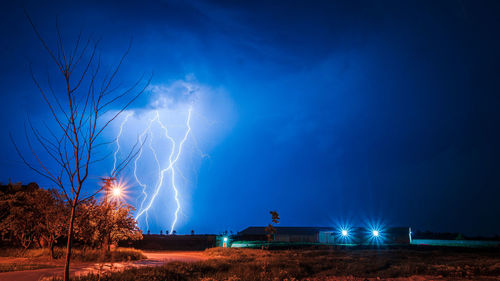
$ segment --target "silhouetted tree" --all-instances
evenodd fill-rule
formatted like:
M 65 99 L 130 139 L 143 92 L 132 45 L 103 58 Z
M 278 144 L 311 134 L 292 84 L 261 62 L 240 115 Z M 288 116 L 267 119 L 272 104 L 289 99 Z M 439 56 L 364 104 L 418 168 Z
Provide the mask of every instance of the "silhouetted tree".
M 26 249 L 28 248 L 39 238 L 42 226 L 39 221 L 40 217 L 42 216 L 39 208 L 37 208 L 36 199 L 32 192 L 21 191 L 11 194 L 4 195 L 0 201 L 1 207 L 4 210 L 8 210 L 6 215 L 0 222 L 0 230 L 4 235 L 9 234 L 14 240 L 19 245 Z
M 10 184 L 6 187 L 0 195 L 0 211 L 3 215 L 0 219 L 0 230 L 4 235 L 7 234 L 14 238 L 15 242 L 26 249 L 31 246 L 36 242 L 42 246 L 47 246 L 50 250 L 50 257 L 54 257 L 53 247 L 57 240 L 64 234 L 67 229 L 66 218 L 69 211 L 60 193 L 55 190 L 49 190 L 41 189 L 34 182 L 24 187 L 19 183 L 14 185 Z
M 35 201 L 41 213 L 40 222 L 42 225 L 40 234 L 42 239 L 47 242 L 47 245 L 51 258 L 55 258 L 54 253 L 54 246 L 58 239 L 67 233 L 67 222 L 66 218 L 68 217 L 69 209 L 62 196 L 57 190 L 43 190 L 43 192 L 37 192 Z
M 69 280 L 69 269 L 76 211 L 78 204 L 83 200 L 94 196 L 99 190 L 95 194 L 88 191 L 82 195 L 84 184 L 91 174 L 95 163 L 104 159 L 108 155 L 99 155 L 98 147 L 105 147 L 106 143 L 100 137 L 106 128 L 143 93 L 149 83 L 150 79 L 139 88 L 143 79 L 139 80 L 129 88 L 124 88 L 116 82 L 119 70 L 130 49 L 130 44 L 115 67 L 108 74 L 104 71 L 97 50 L 98 43 L 91 40 L 82 40 L 81 32 L 77 37 L 73 46 L 68 49 L 63 42 L 59 27 L 56 22 L 57 40 L 54 49 L 45 41 L 26 12 L 28 19 L 38 39 L 57 69 L 58 79 L 52 80 L 50 74 L 47 83 L 43 84 L 38 80 L 30 67 L 31 76 L 50 112 L 53 126 L 47 124 L 43 129 L 37 128 L 29 121 L 29 125 L 26 129 L 26 138 L 28 146 L 35 159 L 34 163 L 27 160 L 11 137 L 17 151 L 24 162 L 31 169 L 50 180 L 60 188 L 70 208 L 70 213 L 68 219 L 68 225 L 64 280 Z M 111 176 L 116 176 L 130 161 L 137 153 L 134 147 L 124 160 L 111 172 Z M 38 147 L 33 146 L 34 141 Z
M 274 239 L 274 235 L 275 235 L 277 231 L 273 224 L 269 224 L 265 229 L 265 230 L 268 234 L 267 235 L 268 241 L 270 241 Z M 270 213 L 272 217 L 272 223 L 277 224 L 279 223 L 280 218 L 277 212 L 275 211 L 270 211 Z

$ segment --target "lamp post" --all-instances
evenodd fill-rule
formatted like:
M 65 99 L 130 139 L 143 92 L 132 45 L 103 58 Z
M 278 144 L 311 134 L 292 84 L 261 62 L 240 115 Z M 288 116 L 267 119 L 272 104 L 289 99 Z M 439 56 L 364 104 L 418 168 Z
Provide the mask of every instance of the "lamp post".
M 125 189 L 123 183 L 116 181 L 118 180 L 114 177 L 103 177 L 102 179 L 105 192 L 105 201 L 108 202 L 108 200 L 113 200 L 118 201 L 124 197 L 125 195 L 124 189 Z
M 115 195 L 115 191 L 116 185 L 115 186 L 116 178 L 114 177 L 103 177 L 102 179 L 105 192 L 105 196 L 103 204 L 104 204 L 106 212 L 106 217 L 109 218 L 109 211 L 110 207 L 109 200 L 109 195 L 116 197 Z M 105 242 L 104 240 L 105 246 L 105 247 L 107 247 L 102 249 L 107 249 L 107 251 L 110 251 L 110 246 L 111 234 L 109 229 L 108 232 L 105 236 Z M 103 251 L 103 256 L 105 252 L 105 251 Z
M 115 193 L 114 192 L 112 189 L 113 186 L 115 186 L 116 178 L 117 177 L 104 177 L 100 179 L 103 181 L 103 185 L 105 193 L 105 200 L 107 203 L 109 199 L 108 197 L 110 193 L 111 192 Z

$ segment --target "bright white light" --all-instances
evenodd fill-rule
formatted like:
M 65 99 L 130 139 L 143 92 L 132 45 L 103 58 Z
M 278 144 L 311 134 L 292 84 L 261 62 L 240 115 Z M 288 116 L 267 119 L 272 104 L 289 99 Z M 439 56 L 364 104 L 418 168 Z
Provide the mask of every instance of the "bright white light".
M 223 238 L 224 242 L 227 242 L 229 240 L 227 239 L 229 238 L 225 237 Z
M 379 235 L 379 231 L 378 230 L 374 230 L 373 229 L 372 234 L 374 237 L 378 237 Z
M 113 197 L 120 197 L 121 195 L 121 189 L 119 187 L 115 187 L 112 189 L 112 193 Z
M 342 236 L 347 237 L 348 235 L 348 231 L 344 229 L 344 230 L 341 231 Z
M 127 184 L 122 180 L 121 180 L 113 182 L 107 189 L 106 192 L 106 196 L 110 196 L 107 200 L 115 201 L 119 201 L 123 200 L 127 198 Z

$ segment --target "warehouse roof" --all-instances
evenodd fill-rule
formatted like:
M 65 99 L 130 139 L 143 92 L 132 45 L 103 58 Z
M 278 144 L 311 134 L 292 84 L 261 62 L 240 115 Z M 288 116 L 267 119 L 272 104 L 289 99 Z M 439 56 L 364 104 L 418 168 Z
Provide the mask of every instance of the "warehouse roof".
M 332 231 L 336 230 L 332 227 L 275 227 L 277 231 L 277 234 L 300 235 L 312 235 L 317 233 L 321 231 Z M 266 235 L 267 233 L 265 230 L 266 227 L 258 227 L 252 226 L 254 227 L 249 227 L 245 229 L 238 233 L 238 235 Z

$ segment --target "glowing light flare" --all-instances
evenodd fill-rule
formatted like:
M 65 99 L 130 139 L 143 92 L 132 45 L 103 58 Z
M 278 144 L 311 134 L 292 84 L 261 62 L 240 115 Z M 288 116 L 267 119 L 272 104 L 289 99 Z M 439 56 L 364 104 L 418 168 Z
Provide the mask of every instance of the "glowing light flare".
M 356 232 L 354 228 L 352 228 L 350 224 L 345 222 L 343 223 L 337 223 L 336 240 L 337 240 L 339 244 L 343 244 L 347 245 L 352 243 L 355 240 L 356 236 Z
M 121 197 L 121 189 L 117 187 L 114 187 L 112 190 L 112 196 L 115 197 Z
M 121 179 L 117 181 L 116 180 L 112 182 L 112 184 L 105 190 L 106 194 L 107 200 L 112 201 L 124 201 L 129 198 L 128 197 L 127 192 L 128 187 L 126 182 L 122 179 Z
M 380 221 L 373 221 L 373 220 L 366 223 L 365 238 L 366 236 L 367 242 L 370 244 L 378 245 L 383 244 L 386 239 L 385 232 L 385 227 L 383 223 L 379 220 Z

